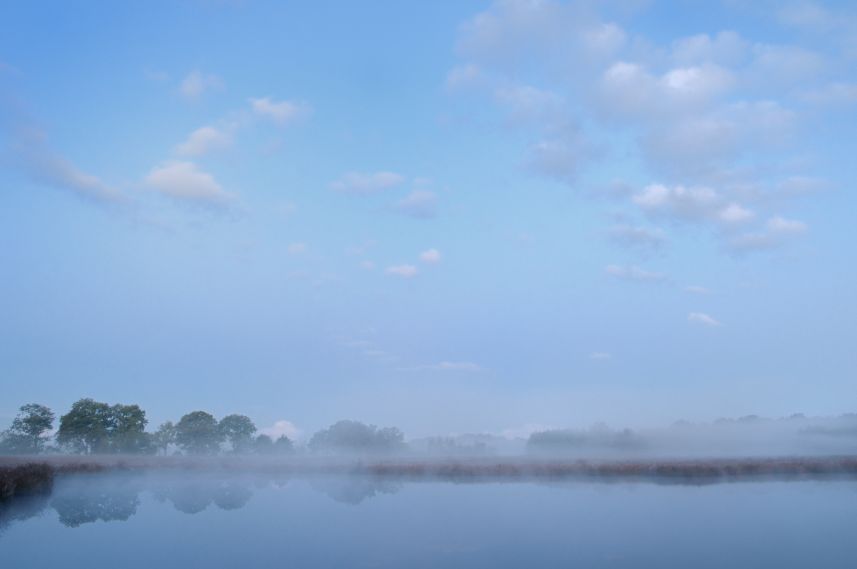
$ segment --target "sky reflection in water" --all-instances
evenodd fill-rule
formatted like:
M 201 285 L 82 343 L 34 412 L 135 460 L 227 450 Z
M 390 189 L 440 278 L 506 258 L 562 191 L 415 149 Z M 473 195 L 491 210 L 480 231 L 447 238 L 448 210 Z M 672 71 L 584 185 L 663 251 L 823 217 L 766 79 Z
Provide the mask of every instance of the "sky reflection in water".
M 424 482 L 342 476 L 306 478 L 267 478 L 216 474 L 130 473 L 60 477 L 51 494 L 16 500 L 0 509 L 0 554 L 4 568 L 79 567 L 162 567 L 521 567 L 525 566 L 640 567 L 852 567 L 857 551 L 852 529 L 857 526 L 857 485 L 854 481 L 746 482 L 697 486 L 644 483 Z

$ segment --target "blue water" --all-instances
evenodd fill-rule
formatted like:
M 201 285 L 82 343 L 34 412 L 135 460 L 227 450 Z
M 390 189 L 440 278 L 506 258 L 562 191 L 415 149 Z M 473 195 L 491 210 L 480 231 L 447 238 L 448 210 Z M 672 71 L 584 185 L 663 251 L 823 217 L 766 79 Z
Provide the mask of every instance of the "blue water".
M 471 567 L 798 568 L 857 568 L 857 485 L 856 481 L 747 482 L 704 485 L 661 485 L 649 482 L 622 483 L 574 482 L 555 484 L 528 482 L 405 482 L 352 477 L 278 479 L 210 474 L 169 473 L 165 474 L 94 474 L 60 477 L 50 495 L 19 500 L 0 508 L 0 566 L 4 569 L 72 568 L 170 568 Z

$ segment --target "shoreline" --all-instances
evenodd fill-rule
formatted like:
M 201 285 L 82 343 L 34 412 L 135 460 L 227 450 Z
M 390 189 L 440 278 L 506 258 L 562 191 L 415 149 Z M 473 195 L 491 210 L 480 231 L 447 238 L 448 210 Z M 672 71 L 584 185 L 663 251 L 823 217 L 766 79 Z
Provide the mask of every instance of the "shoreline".
M 422 481 L 434 480 L 460 482 L 533 480 L 562 481 L 648 481 L 658 483 L 704 484 L 721 482 L 775 479 L 794 480 L 857 479 L 857 455 L 818 457 L 719 458 L 713 459 L 597 460 L 533 457 L 473 458 L 341 457 L 248 458 L 244 456 L 215 457 L 91 456 L 56 455 L 52 456 L 0 456 L 0 502 L 20 495 L 50 491 L 55 477 L 70 474 L 104 473 L 112 471 L 123 472 L 179 471 L 188 473 L 215 472 L 226 474 L 356 475 L 377 478 Z

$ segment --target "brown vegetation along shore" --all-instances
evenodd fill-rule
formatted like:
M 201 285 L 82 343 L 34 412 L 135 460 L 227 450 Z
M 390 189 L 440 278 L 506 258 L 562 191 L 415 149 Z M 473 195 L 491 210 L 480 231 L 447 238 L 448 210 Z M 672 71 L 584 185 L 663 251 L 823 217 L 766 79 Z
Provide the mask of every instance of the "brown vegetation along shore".
M 483 461 L 387 463 L 366 464 L 360 468 L 364 472 L 380 476 L 405 476 L 415 478 L 435 478 L 457 480 L 468 479 L 551 478 L 614 479 L 650 479 L 658 481 L 709 481 L 774 477 L 792 479 L 838 477 L 857 477 L 857 457 L 840 457 L 818 458 L 741 459 L 626 461 L 596 462 L 582 461 Z
M 451 481 L 521 479 L 652 480 L 658 482 L 685 482 L 694 483 L 771 478 L 797 479 L 843 477 L 857 477 L 857 456 L 833 457 L 799 457 L 743 459 L 598 461 L 523 458 L 415 459 L 408 457 L 302 457 L 282 458 L 214 457 L 90 456 L 55 455 L 34 457 L 0 457 L 0 498 L 36 489 L 41 485 L 49 484 L 55 474 L 98 472 L 117 470 L 160 470 L 165 469 L 187 471 L 215 470 L 225 472 L 312 474 L 352 474 L 394 478 L 451 480 Z
M 56 468 L 43 463 L 30 463 L 7 467 L 0 466 L 0 501 L 22 494 L 40 492 L 49 490 L 52 486 Z

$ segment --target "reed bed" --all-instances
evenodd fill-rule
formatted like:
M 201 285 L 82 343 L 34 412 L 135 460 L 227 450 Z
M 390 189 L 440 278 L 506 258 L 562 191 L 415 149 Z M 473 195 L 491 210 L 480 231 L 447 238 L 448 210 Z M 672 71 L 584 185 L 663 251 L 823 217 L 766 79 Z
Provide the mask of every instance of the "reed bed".
M 52 487 L 56 469 L 44 463 L 30 463 L 6 467 L 0 466 L 0 501 L 6 500 L 14 496 L 49 491 Z

